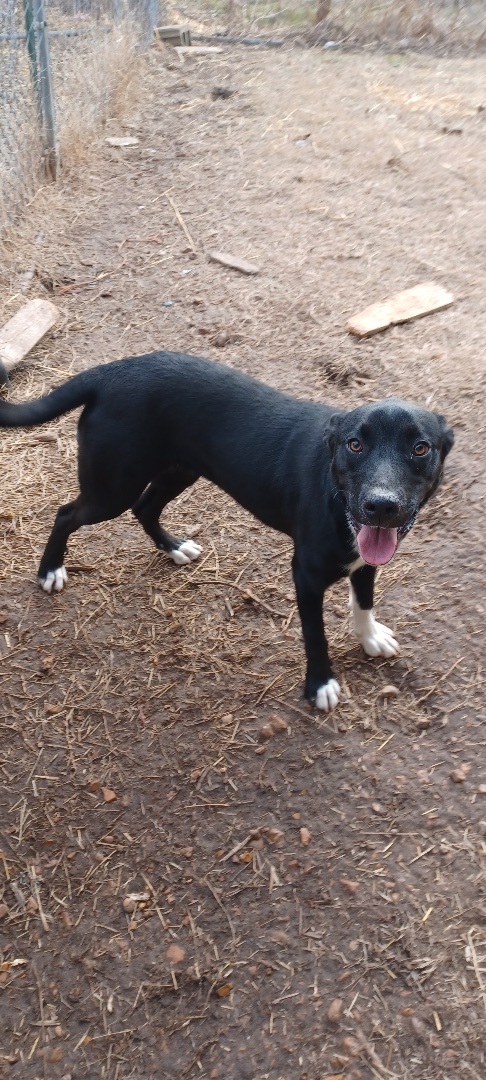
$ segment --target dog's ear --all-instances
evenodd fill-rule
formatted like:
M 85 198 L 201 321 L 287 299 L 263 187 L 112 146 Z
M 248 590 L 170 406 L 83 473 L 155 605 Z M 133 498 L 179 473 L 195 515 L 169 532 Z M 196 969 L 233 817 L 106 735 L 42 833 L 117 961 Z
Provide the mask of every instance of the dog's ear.
M 332 414 L 328 422 L 327 432 L 326 432 L 328 444 L 332 454 L 335 449 L 340 426 L 340 422 L 342 414 L 337 412 Z
M 452 448 L 454 443 L 454 434 L 453 429 L 449 427 L 445 417 L 440 414 L 436 414 L 437 418 L 439 422 L 441 438 L 442 438 L 441 451 L 441 458 L 443 462 Z

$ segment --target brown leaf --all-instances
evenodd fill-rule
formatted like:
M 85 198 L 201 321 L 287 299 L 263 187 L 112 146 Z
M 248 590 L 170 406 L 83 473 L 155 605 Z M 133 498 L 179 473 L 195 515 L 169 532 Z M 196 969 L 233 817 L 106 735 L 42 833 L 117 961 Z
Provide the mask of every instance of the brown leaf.
M 343 999 L 339 998 L 335 998 L 330 1004 L 327 1011 L 327 1018 L 330 1022 L 334 1023 L 338 1023 L 340 1021 L 343 1009 Z
M 117 796 L 114 790 L 108 787 L 101 787 L 103 798 L 105 803 L 110 803 L 116 800 Z
M 40 659 L 40 670 L 42 673 L 47 675 L 50 674 L 55 663 L 55 657 L 52 655 L 46 655 Z
M 180 963 L 184 960 L 186 955 L 185 950 L 176 944 L 171 944 L 166 951 L 166 955 L 169 960 L 171 964 L 176 964 Z
M 272 843 L 280 843 L 283 841 L 284 837 L 283 831 L 275 827 L 265 827 L 262 831 L 266 835 L 268 840 Z
M 47 1061 L 51 1063 L 58 1062 L 62 1060 L 63 1056 L 63 1048 L 58 1046 L 51 1049 L 47 1052 L 46 1057 Z
M 225 998 L 230 994 L 233 989 L 233 985 L 230 983 L 226 983 L 216 989 L 216 995 L 220 998 Z
M 52 716 L 57 714 L 60 710 L 60 706 L 48 703 L 46 703 L 44 707 L 45 708 L 45 712 L 47 716 Z

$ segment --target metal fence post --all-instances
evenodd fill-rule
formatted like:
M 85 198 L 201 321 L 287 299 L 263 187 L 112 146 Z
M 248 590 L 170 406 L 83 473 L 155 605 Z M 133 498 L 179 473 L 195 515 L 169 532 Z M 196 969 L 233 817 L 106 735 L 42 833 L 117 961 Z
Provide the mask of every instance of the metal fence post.
M 42 113 L 40 103 L 40 93 L 39 88 L 37 59 L 32 0 L 24 0 L 24 20 L 26 31 L 26 40 L 31 78 L 38 112 L 40 119 L 42 119 Z
M 39 97 L 43 123 L 45 160 L 47 173 L 55 181 L 59 168 L 59 153 L 56 135 L 55 116 L 47 26 L 45 17 L 44 0 L 33 0 L 34 26 L 37 39 L 39 64 Z

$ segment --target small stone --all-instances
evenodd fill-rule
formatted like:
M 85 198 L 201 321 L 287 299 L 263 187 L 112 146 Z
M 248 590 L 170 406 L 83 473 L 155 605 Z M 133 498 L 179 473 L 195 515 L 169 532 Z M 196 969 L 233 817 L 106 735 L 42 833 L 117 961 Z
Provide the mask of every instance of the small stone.
M 110 803 L 116 800 L 117 796 L 114 790 L 108 787 L 102 787 L 102 792 L 103 798 L 105 803 Z
M 471 764 L 464 763 L 454 769 L 450 773 L 450 778 L 456 783 L 462 783 L 466 780 L 468 775 L 471 770 Z
M 302 827 L 299 831 L 300 839 L 301 844 L 305 847 L 309 845 L 311 838 L 311 833 L 306 827 Z
M 411 1026 L 415 1034 L 420 1038 L 427 1041 L 428 1035 L 428 1030 L 424 1022 L 413 1014 L 410 1019 Z
M 359 882 L 355 881 L 345 878 L 341 878 L 340 881 L 341 886 L 351 895 L 355 895 L 359 888 Z
M 361 1052 L 361 1045 L 359 1041 L 355 1038 L 351 1036 L 347 1036 L 342 1039 L 341 1044 L 342 1049 L 352 1057 L 358 1057 Z
M 416 727 L 421 730 L 425 730 L 431 726 L 431 718 L 427 716 L 417 718 L 414 722 Z
M 186 955 L 185 950 L 176 944 L 172 944 L 174 945 L 169 946 L 166 952 L 166 955 L 169 960 L 171 964 L 179 964 L 184 960 Z
M 335 998 L 330 1004 L 327 1011 L 327 1019 L 332 1023 L 338 1023 L 341 1018 L 343 1010 L 343 999 L 339 998 Z
M 130 914 L 134 912 L 136 908 L 136 902 L 132 899 L 133 898 L 129 896 L 124 898 L 122 905 L 125 912 L 130 913 Z
M 379 690 L 379 695 L 383 698 L 396 698 L 400 695 L 400 690 L 392 684 L 387 684 Z
M 270 936 L 271 940 L 278 944 L 285 945 L 289 945 L 289 939 L 288 935 L 285 931 L 276 929 L 278 930 L 273 931 Z
M 373 802 L 371 805 L 373 811 L 377 814 L 383 814 L 383 805 L 378 802 Z
M 9 909 L 5 903 L 0 903 L 0 920 L 5 918 L 9 913 Z
M 260 732 L 260 737 L 265 740 L 268 740 L 273 737 L 274 731 L 270 724 L 266 723 L 261 727 Z
M 288 730 L 288 724 L 286 720 L 277 715 L 272 715 L 269 720 L 269 725 L 275 733 L 280 733 Z
M 212 340 L 212 343 L 215 347 L 222 348 L 227 345 L 230 340 L 230 334 L 225 330 L 220 330 L 214 337 Z

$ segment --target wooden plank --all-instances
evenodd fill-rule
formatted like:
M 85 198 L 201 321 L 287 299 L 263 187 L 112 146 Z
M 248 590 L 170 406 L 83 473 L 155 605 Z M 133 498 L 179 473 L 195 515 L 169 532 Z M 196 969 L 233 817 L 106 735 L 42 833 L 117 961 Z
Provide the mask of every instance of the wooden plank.
M 106 137 L 105 142 L 109 145 L 116 148 L 134 147 L 139 145 L 139 138 L 132 136 L 114 136 L 112 137 Z
M 6 370 L 10 371 L 14 366 L 24 359 L 27 355 L 42 339 L 45 335 L 55 324 L 59 316 L 59 312 L 55 305 L 48 300 L 40 299 L 34 299 L 23 306 L 0 330 L 0 357 Z
M 219 46 L 176 46 L 175 50 L 181 59 L 182 58 L 190 56 L 197 56 L 214 55 L 222 53 L 223 49 Z
M 385 301 L 373 304 L 356 315 L 349 321 L 347 329 L 351 333 L 360 337 L 368 337 L 387 328 L 391 325 L 410 321 L 447 308 L 454 302 L 454 297 L 442 287 L 432 282 L 426 282 L 393 295 Z
M 235 269 L 242 273 L 250 275 L 259 273 L 259 267 L 249 262 L 231 254 L 217 251 L 212 251 L 208 253 L 209 259 L 230 268 Z

